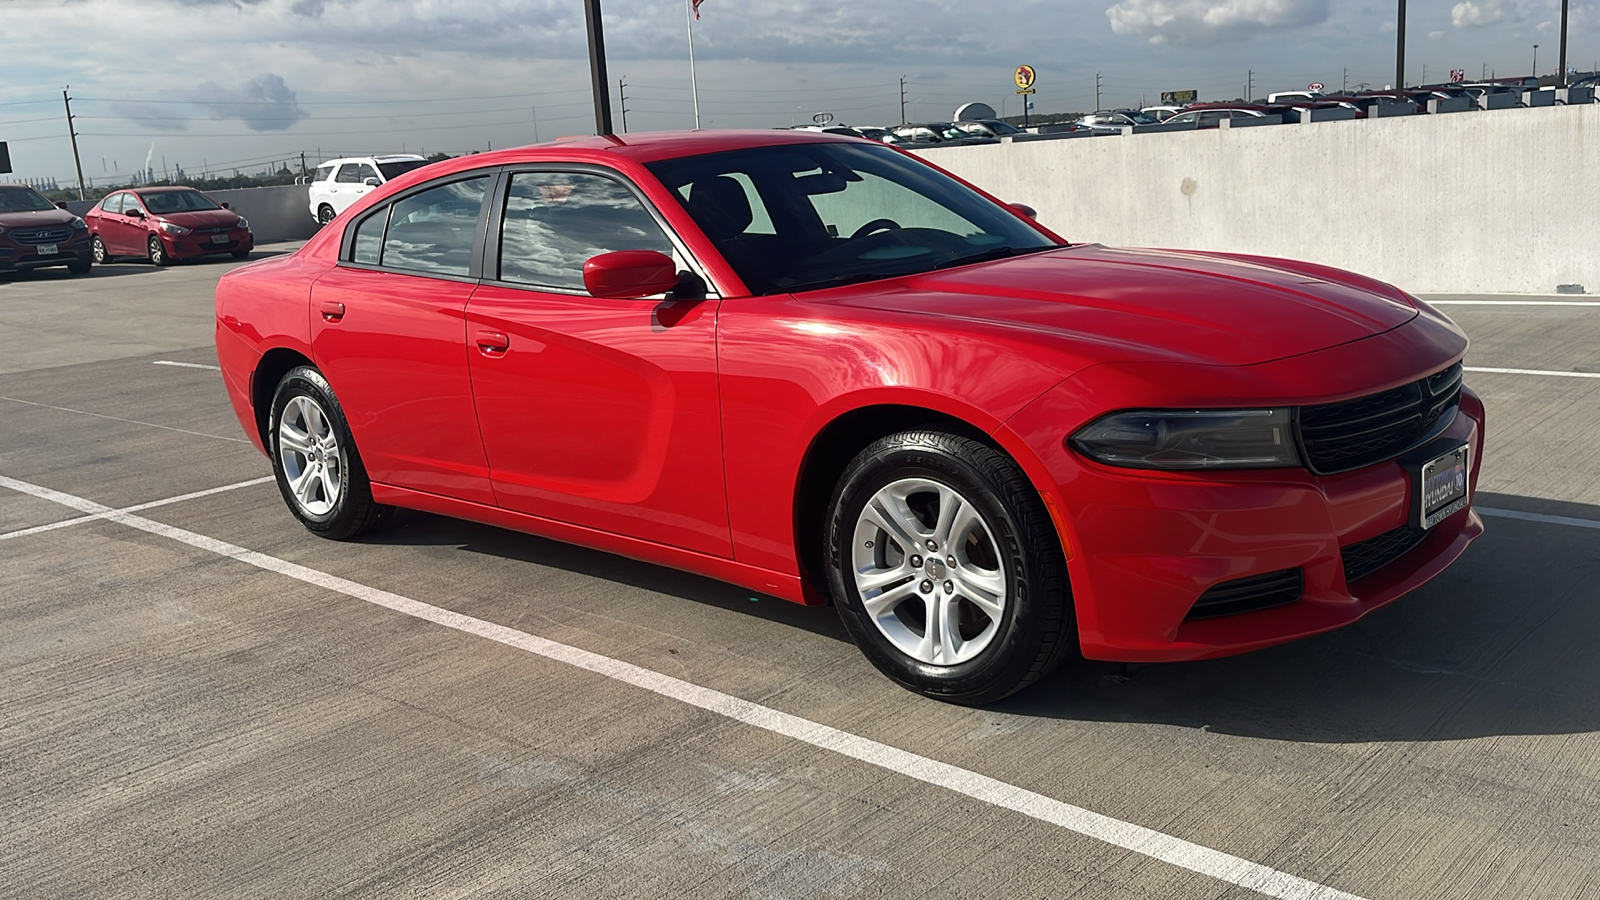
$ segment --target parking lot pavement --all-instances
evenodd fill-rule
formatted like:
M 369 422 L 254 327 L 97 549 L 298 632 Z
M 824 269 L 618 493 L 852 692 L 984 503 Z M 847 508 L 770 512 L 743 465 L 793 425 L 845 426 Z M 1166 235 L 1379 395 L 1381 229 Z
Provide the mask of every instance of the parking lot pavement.
M 365 540 L 340 545 L 312 538 L 292 520 L 226 404 L 210 347 L 210 291 L 227 262 L 160 269 L 124 263 L 81 280 L 35 275 L 0 282 L 0 699 L 0 790 L 8 839 L 0 848 L 0 897 L 672 896 L 835 897 L 1581 897 L 1600 893 L 1600 658 L 1600 578 L 1596 379 L 1472 372 L 1467 379 L 1488 401 L 1491 427 L 1479 504 L 1490 508 L 1489 533 L 1433 585 L 1343 631 L 1271 650 L 1206 663 L 1134 666 L 1079 663 L 992 709 L 963 709 L 921 699 L 889 684 L 850 646 L 831 610 L 790 605 L 705 579 L 491 528 L 406 511 Z M 1600 307 L 1444 306 L 1476 339 L 1468 367 L 1557 372 L 1599 368 Z

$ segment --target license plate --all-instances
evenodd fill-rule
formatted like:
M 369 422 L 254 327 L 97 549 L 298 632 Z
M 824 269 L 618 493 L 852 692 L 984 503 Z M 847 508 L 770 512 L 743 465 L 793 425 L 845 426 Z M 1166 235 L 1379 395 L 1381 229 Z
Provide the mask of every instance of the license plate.
M 44 256 L 56 255 L 58 252 L 58 244 L 50 243 L 52 244 L 41 244 L 37 245 L 37 255 Z
M 1417 527 L 1426 530 L 1468 505 L 1469 446 L 1463 444 L 1423 463 L 1417 471 L 1417 482 L 1414 487 L 1422 501 L 1417 505 L 1418 513 Z
M 226 244 L 229 239 L 227 235 L 223 234 L 212 235 L 211 241 L 215 244 Z

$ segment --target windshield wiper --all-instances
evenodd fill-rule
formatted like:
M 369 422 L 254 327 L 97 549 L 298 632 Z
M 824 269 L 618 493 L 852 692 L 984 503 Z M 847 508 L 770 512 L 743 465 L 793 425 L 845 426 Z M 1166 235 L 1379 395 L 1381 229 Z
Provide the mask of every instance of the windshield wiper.
M 1060 249 L 1055 245 L 1048 245 L 1040 247 L 1023 248 L 1003 247 L 997 247 L 948 260 L 937 265 L 935 269 L 945 269 L 1015 256 L 1055 249 Z

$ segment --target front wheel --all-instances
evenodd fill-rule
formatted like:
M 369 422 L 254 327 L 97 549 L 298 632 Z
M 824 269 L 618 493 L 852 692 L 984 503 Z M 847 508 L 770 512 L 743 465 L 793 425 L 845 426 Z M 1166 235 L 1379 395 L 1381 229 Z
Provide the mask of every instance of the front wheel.
M 326 204 L 321 204 L 318 209 L 317 220 L 319 224 L 324 226 L 330 223 L 335 217 L 336 213 L 330 205 Z
M 375 527 L 386 509 L 373 500 L 370 485 L 339 402 L 321 373 L 312 367 L 304 366 L 290 370 L 280 381 L 274 396 L 270 424 L 270 451 L 277 483 L 288 507 L 308 530 L 323 537 L 343 541 Z
M 241 260 L 246 258 L 250 255 L 250 250 L 239 250 L 231 251 L 231 257 L 234 259 Z
M 964 704 L 994 702 L 1032 683 L 1057 665 L 1071 644 L 1069 591 L 1059 540 L 1037 491 L 1013 461 L 998 450 L 973 439 L 935 431 L 911 431 L 885 437 L 862 451 L 846 470 L 834 492 L 828 528 L 829 577 L 842 621 L 869 660 L 895 682 L 929 697 Z
M 164 267 L 170 265 L 171 259 L 167 253 L 159 237 L 150 234 L 147 241 L 147 257 L 152 264 L 158 267 Z
M 76 260 L 69 263 L 67 267 L 70 274 L 74 276 L 79 276 L 88 274 L 91 270 L 92 264 L 90 260 Z
M 101 237 L 97 234 L 92 237 L 91 246 L 94 264 L 103 265 L 110 262 L 114 259 L 107 251 L 107 249 Z

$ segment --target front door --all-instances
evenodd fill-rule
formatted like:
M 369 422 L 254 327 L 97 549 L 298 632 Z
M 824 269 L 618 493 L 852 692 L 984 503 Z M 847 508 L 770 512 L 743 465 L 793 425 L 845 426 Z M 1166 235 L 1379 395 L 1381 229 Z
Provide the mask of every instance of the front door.
M 722 468 L 715 344 L 717 300 L 704 298 L 616 300 L 591 297 L 583 287 L 582 267 L 589 258 L 616 249 L 652 249 L 674 255 L 682 270 L 689 264 L 639 197 L 619 179 L 599 172 L 511 172 L 501 221 L 498 272 L 489 271 L 467 306 L 467 329 L 474 396 L 497 499 L 504 508 L 727 558 L 731 550 Z

